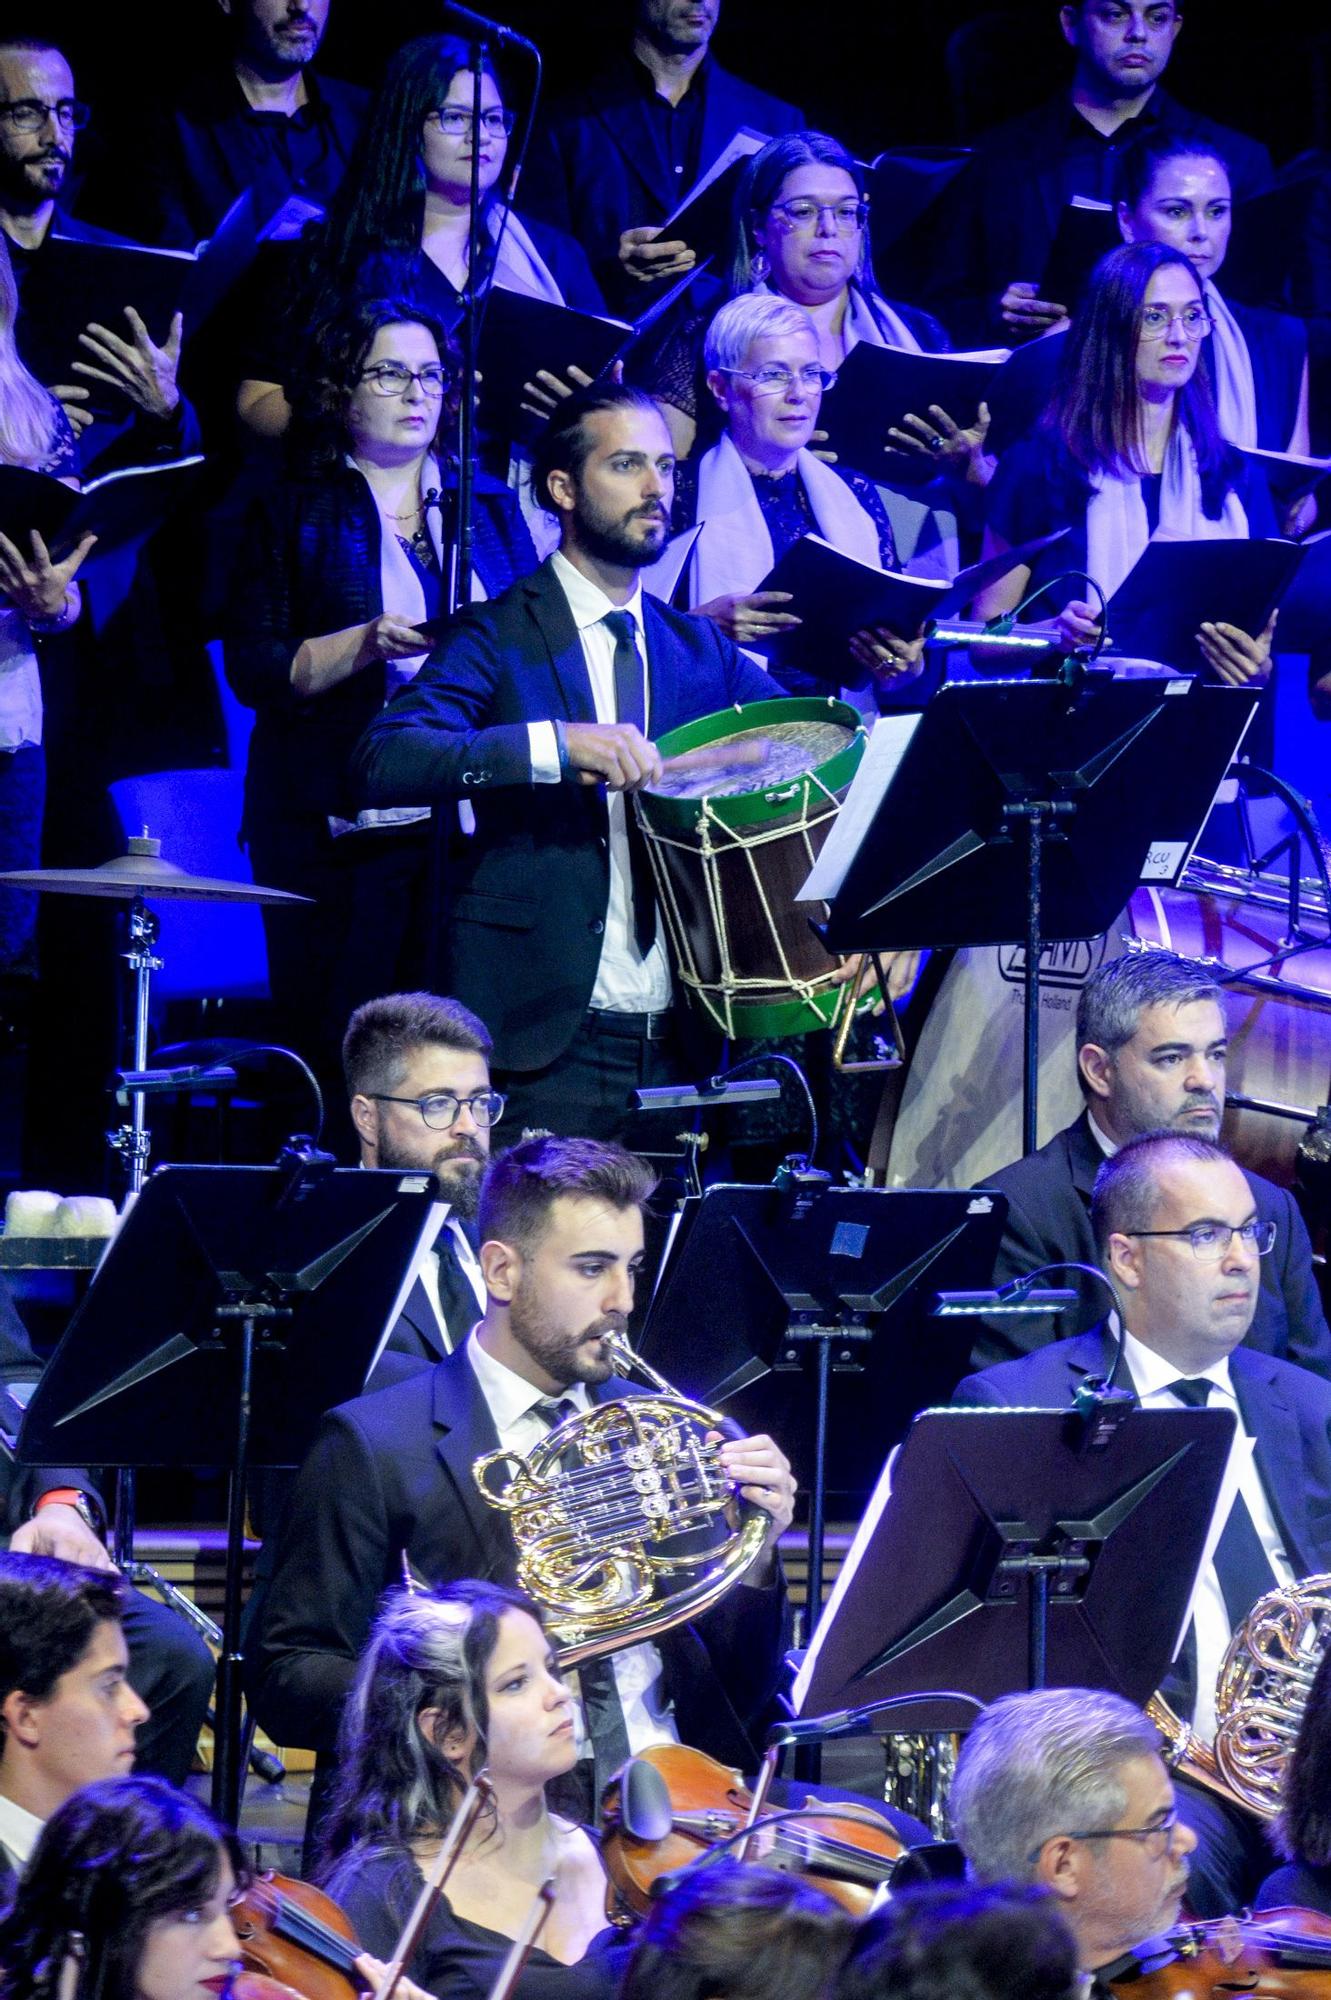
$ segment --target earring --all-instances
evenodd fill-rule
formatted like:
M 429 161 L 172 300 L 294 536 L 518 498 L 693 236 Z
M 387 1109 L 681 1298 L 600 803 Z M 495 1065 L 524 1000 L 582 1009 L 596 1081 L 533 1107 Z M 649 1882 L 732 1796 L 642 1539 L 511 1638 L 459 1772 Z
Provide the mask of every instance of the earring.
M 760 250 L 755 250 L 751 260 L 750 269 L 751 285 L 754 290 L 764 284 L 770 272 L 770 266 L 765 254 Z

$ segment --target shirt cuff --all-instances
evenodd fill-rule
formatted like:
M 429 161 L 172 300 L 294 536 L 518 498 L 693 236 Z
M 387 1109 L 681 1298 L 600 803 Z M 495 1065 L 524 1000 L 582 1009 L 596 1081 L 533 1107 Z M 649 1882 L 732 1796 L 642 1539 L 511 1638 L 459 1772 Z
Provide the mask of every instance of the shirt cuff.
M 553 721 L 528 722 L 529 751 L 531 767 L 531 781 L 535 784 L 558 784 L 562 777 L 557 735 Z

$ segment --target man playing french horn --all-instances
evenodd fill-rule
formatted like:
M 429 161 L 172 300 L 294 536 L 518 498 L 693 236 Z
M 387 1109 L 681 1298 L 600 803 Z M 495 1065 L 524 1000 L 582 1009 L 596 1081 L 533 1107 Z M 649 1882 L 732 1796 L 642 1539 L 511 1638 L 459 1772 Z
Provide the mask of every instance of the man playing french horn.
M 381 1595 L 408 1575 L 433 1586 L 468 1576 L 513 1583 L 519 1564 L 509 1515 L 482 1491 L 477 1465 L 508 1455 L 485 1471 L 513 1471 L 570 1420 L 643 1392 L 620 1378 L 606 1339 L 623 1336 L 643 1255 L 643 1208 L 655 1185 L 646 1163 L 610 1144 L 549 1137 L 524 1141 L 491 1165 L 478 1213 L 487 1310 L 467 1341 L 430 1371 L 330 1412 L 299 1476 L 272 1578 L 250 1645 L 251 1690 L 258 1718 L 277 1740 L 320 1752 L 316 1799 L 325 1798 L 339 1716 Z M 743 1512 L 749 1529 L 745 1573 L 717 1602 L 650 1642 L 634 1643 L 581 1667 L 585 1801 L 626 1756 L 653 1743 L 681 1740 L 743 1770 L 755 1769 L 790 1636 L 788 1604 L 776 1544 L 792 1519 L 796 1488 L 788 1462 L 771 1438 L 760 1436 L 689 1447 L 689 1464 L 666 1482 L 680 1486 L 704 1459 L 724 1512 Z M 605 1504 L 585 1469 L 571 1476 L 566 1512 L 593 1526 Z
M 1238 1419 L 1228 1476 L 1221 1489 L 1226 1518 L 1198 1583 L 1193 1619 L 1162 1693 L 1204 1746 L 1215 1733 L 1218 1672 L 1232 1634 L 1264 1594 L 1331 1567 L 1331 1386 L 1304 1368 L 1242 1346 L 1257 1300 L 1261 1258 L 1273 1248 L 1275 1224 L 1258 1218 L 1251 1189 L 1236 1163 L 1209 1139 L 1162 1131 L 1132 1140 L 1103 1165 L 1096 1178 L 1091 1215 L 1099 1257 L 1118 1291 L 1125 1330 L 1115 1385 L 1134 1389 L 1143 1407 L 1164 1409 L 1205 1404 L 1232 1410 Z M 1198 1916 L 1218 1915 L 1247 1905 L 1270 1863 L 1257 1820 L 1187 1780 L 1186 1767 L 1179 1782 L 1180 1815 L 1198 1837 L 1188 1898 Z M 1105 1325 L 966 1378 L 953 1399 L 962 1404 L 1063 1407 L 1084 1381 L 1102 1377 L 1114 1360 L 1112 1332 Z

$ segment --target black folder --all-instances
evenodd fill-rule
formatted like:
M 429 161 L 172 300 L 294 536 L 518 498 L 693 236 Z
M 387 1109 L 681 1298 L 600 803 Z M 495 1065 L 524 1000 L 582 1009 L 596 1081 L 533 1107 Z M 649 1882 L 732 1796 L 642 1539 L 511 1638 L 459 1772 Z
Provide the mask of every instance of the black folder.
M 694 250 L 697 261 L 693 272 L 706 263 L 724 264 L 732 246 L 737 192 L 749 159 L 768 142 L 768 136 L 748 127 L 739 127 L 717 159 L 725 162 L 718 173 L 716 161 L 685 196 L 660 228 L 661 241 L 682 241 Z
M 130 338 L 124 308 L 133 307 L 144 321 L 152 340 L 164 344 L 175 312 L 183 313 L 186 340 L 196 333 L 253 260 L 260 238 L 252 190 L 246 190 L 234 203 L 209 240 L 193 251 L 155 248 L 127 241 L 83 242 L 52 233 L 23 274 L 18 337 L 26 365 L 44 384 L 80 383 L 91 391 L 89 406 L 95 415 L 122 415 L 127 401 L 119 392 L 70 372 L 74 361 L 94 359 L 78 340 L 88 323 L 97 322 L 123 338 Z
M 877 570 L 841 551 L 820 536 L 809 534 L 792 544 L 758 588 L 791 592 L 792 604 L 787 608 L 802 619 L 801 628 L 776 641 L 771 656 L 823 673 L 831 685 L 858 686 L 853 665 L 848 665 L 845 649 L 850 638 L 859 631 L 884 626 L 908 638 L 930 622 L 958 615 L 980 591 L 1016 566 L 1029 565 L 1047 547 L 1063 539 L 1068 530 L 1063 530 L 1005 551 L 962 570 L 952 581 Z
M 1281 506 L 1286 506 L 1312 492 L 1331 475 L 1331 458 L 1318 458 L 1257 447 L 1238 447 L 1243 456 L 1263 472 L 1274 499 Z
M 1122 238 L 1112 206 L 1082 198 L 1065 205 L 1060 215 L 1053 240 L 1039 282 L 1039 297 L 1049 302 L 1063 305 L 1070 314 L 1076 311 L 1093 270 L 1103 256 L 1122 244 Z
M 509 434 L 516 428 L 523 387 L 542 368 L 559 374 L 574 365 L 595 379 L 635 335 L 629 322 L 596 315 L 495 285 L 487 296 L 479 353 L 482 423 L 498 433 Z
M 1004 350 L 994 350 L 986 356 L 929 354 L 859 342 L 839 368 L 834 386 L 823 394 L 819 422 L 839 460 L 870 477 L 890 484 L 901 475 L 903 453 L 891 445 L 887 432 L 893 426 L 900 428 L 908 412 L 927 419 L 929 406 L 936 403 L 962 428 L 974 422 L 978 404 L 992 396 L 1005 358 Z
M 1152 540 L 1108 602 L 1108 630 L 1114 649 L 1120 654 L 1154 660 L 1190 673 L 1210 673 L 1195 640 L 1203 621 L 1231 623 L 1254 637 L 1261 632 L 1298 570 L 1303 552 L 1299 544 L 1278 538 Z
M 53 477 L 22 468 L 0 465 L 0 530 L 22 550 L 28 551 L 31 530 L 41 534 L 55 560 L 61 559 L 91 530 L 99 539 L 89 561 L 132 542 L 160 525 L 180 502 L 204 462 L 200 454 L 181 459 L 121 469 L 105 474 L 78 492 Z
M 1331 636 L 1331 530 L 1307 538 L 1299 547 L 1301 559 L 1296 573 L 1281 601 L 1275 644 L 1282 650 L 1293 653 L 1308 653 L 1324 647 Z

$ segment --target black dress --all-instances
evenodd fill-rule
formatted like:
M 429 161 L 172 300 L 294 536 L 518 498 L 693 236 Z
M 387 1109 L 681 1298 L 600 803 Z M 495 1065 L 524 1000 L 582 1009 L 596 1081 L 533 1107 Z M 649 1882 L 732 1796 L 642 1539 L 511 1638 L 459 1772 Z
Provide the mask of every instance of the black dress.
M 414 1857 L 400 1849 L 359 1852 L 354 1849 L 341 1860 L 325 1887 L 349 1918 L 362 1946 L 377 1957 L 388 1960 L 423 1882 Z M 511 1938 L 458 1916 L 443 1897 L 439 1899 L 420 1946 L 405 1967 L 406 1975 L 438 2000 L 484 2000 L 513 1944 Z M 593 1938 L 583 1959 L 568 1965 L 535 1947 L 515 1988 L 520 2000 L 612 2000 L 628 1949 L 619 1932 L 608 1927 Z

